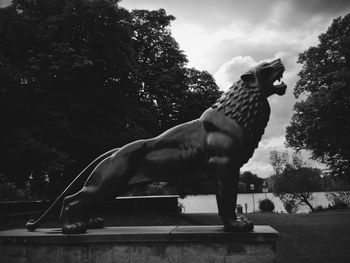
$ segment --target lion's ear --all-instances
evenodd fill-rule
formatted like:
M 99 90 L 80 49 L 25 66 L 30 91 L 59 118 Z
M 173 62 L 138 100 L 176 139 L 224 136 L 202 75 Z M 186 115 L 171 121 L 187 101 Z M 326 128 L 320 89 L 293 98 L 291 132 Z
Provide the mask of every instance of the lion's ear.
M 242 75 L 241 74 L 241 78 L 244 82 L 248 82 L 254 80 L 254 76 L 253 72 L 249 71 L 250 72 L 247 72 Z

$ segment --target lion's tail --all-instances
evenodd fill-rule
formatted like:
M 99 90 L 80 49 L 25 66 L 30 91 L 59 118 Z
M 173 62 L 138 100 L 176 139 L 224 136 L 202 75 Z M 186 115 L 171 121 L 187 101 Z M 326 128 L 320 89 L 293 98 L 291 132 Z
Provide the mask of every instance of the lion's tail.
M 60 195 L 54 202 L 37 220 L 31 219 L 26 223 L 26 227 L 28 231 L 34 231 L 39 225 L 43 223 L 52 212 L 63 200 L 69 193 L 72 188 L 83 184 L 86 180 L 90 174 L 90 172 L 91 168 L 95 168 L 97 164 L 98 164 L 104 159 L 108 157 L 114 153 L 119 150 L 119 148 L 115 148 L 115 149 L 109 151 L 103 154 L 90 163 L 84 170 L 79 173 L 79 174 L 69 185 Z

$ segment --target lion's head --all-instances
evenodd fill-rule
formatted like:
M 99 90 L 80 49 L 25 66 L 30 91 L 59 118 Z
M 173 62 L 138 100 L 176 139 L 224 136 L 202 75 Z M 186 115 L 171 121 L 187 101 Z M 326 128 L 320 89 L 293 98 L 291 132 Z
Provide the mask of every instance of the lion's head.
M 270 106 L 266 98 L 273 94 L 283 95 L 286 90 L 286 86 L 283 82 L 279 84 L 273 84 L 277 81 L 279 82 L 282 77 L 284 71 L 284 67 L 280 59 L 278 59 L 271 62 L 265 62 L 258 65 L 242 75 L 240 80 L 236 82 L 225 92 L 222 95 L 212 107 L 214 109 L 224 114 L 228 117 L 236 121 L 244 130 L 247 136 L 246 149 L 246 154 L 243 154 L 242 159 L 242 163 L 244 163 L 251 157 L 263 134 L 269 118 L 270 112 Z
M 283 76 L 283 73 L 285 69 L 280 59 L 277 59 L 271 62 L 264 62 L 259 64 L 241 76 L 241 80 L 246 83 L 247 86 L 258 87 L 260 88 L 266 97 L 268 97 L 273 94 L 284 95 L 286 90 L 286 85 L 282 82 L 279 84 L 274 85 L 274 81 L 280 81 Z

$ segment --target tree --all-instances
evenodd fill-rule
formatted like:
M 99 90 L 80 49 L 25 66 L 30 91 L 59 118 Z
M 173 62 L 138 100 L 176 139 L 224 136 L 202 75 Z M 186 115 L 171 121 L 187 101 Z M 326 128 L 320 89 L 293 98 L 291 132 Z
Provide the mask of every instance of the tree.
M 160 130 L 164 130 L 172 126 L 177 123 L 178 114 L 180 114 L 180 102 L 183 97 L 186 90 L 184 83 L 185 76 L 184 72 L 184 68 L 187 58 L 179 48 L 178 44 L 172 36 L 169 28 L 170 23 L 176 18 L 170 15 L 167 15 L 164 9 L 154 10 L 155 11 L 141 10 L 133 10 L 131 14 L 133 19 L 132 23 L 135 34 L 134 48 L 137 54 L 138 68 L 138 80 L 142 88 L 140 95 L 143 102 L 148 104 L 159 123 Z
M 312 157 L 328 165 L 330 169 L 331 174 L 346 177 L 349 181 L 350 167 L 350 14 L 335 19 L 327 31 L 319 36 L 320 43 L 316 47 L 311 47 L 299 55 L 298 62 L 304 66 L 299 73 L 300 78 L 294 90 L 295 98 L 304 97 L 306 98 L 296 103 L 294 107 L 294 113 L 290 124 L 287 128 L 287 133 L 286 138 L 288 145 L 298 150 L 303 149 L 312 151 Z
M 133 46 L 130 13 L 116 5 L 112 5 L 105 1 L 94 3 L 76 0 L 66 1 L 66 5 L 53 14 L 49 12 L 41 12 L 41 2 L 17 0 L 11 7 L 0 10 L 0 75 L 1 81 L 0 112 L 2 123 L 0 147 L 1 172 L 9 175 L 17 183 L 23 183 L 30 173 L 39 178 L 47 171 L 52 178 L 55 174 L 70 173 L 72 177 L 90 160 L 102 152 L 139 138 L 153 135 L 156 120 L 149 110 L 140 104 L 135 78 L 137 61 Z
M 185 76 L 184 83 L 187 88 L 184 94 L 184 96 L 180 102 L 180 109 L 181 115 L 178 116 L 178 122 L 181 123 L 189 121 L 199 117 L 203 112 L 204 110 L 208 108 L 220 97 L 221 93 L 214 79 L 211 74 L 206 71 L 200 71 L 194 68 L 185 68 Z
M 174 18 L 161 9 L 156 11 L 138 10 L 131 12 L 119 7 L 116 0 L 91 1 L 77 0 L 60 0 L 40 1 L 14 0 L 12 5 L 0 10 L 0 116 L 1 120 L 0 141 L 0 173 L 22 186 L 31 174 L 35 178 L 43 178 L 47 173 L 52 181 L 61 180 L 67 184 L 92 159 L 106 150 L 123 145 L 137 139 L 153 137 L 169 127 L 192 118 L 197 118 L 201 112 L 212 104 L 220 94 L 217 86 L 209 73 L 185 68 L 186 58 L 171 35 L 170 24 Z M 190 104 L 194 107 L 191 111 Z
M 274 194 L 278 196 L 282 196 L 284 200 L 295 200 L 296 204 L 301 203 L 305 204 L 313 211 L 314 209 L 310 202 L 312 199 L 312 192 L 321 190 L 321 183 L 320 170 L 318 169 L 307 167 L 297 168 L 291 167 L 287 167 L 281 174 L 275 177 L 274 184 Z
M 278 175 L 282 173 L 285 168 L 286 164 L 288 163 L 289 155 L 287 151 L 280 152 L 278 151 L 271 151 L 270 153 L 270 157 L 269 159 L 270 163 L 272 166 L 276 175 Z
M 134 48 L 137 55 L 138 67 L 138 81 L 141 87 L 140 93 L 141 101 L 146 104 L 158 120 L 159 127 L 159 131 L 163 131 L 173 126 L 199 117 L 203 110 L 211 106 L 220 95 L 219 89 L 211 75 L 207 72 L 185 67 L 187 59 L 183 52 L 176 41 L 171 34 L 170 26 L 175 17 L 167 14 L 164 9 L 150 11 L 148 10 L 135 10 L 131 11 L 133 28 L 135 33 L 134 38 Z
M 307 205 L 313 211 L 314 209 L 310 202 L 312 199 L 312 192 L 321 190 L 321 172 L 319 169 L 308 167 L 299 154 L 295 152 L 291 156 L 287 151 L 283 152 L 273 151 L 270 154 L 270 162 L 276 172 L 271 178 L 273 182 L 273 193 L 280 198 L 285 207 L 288 212 L 292 213 L 296 212 L 299 206 L 303 203 Z
M 246 171 L 241 174 L 240 175 L 240 182 L 244 183 L 246 186 L 246 190 L 247 188 L 249 192 L 261 192 L 262 190 L 262 186 L 264 179 L 261 178 L 249 171 Z M 250 185 L 254 185 L 254 190 L 250 190 Z

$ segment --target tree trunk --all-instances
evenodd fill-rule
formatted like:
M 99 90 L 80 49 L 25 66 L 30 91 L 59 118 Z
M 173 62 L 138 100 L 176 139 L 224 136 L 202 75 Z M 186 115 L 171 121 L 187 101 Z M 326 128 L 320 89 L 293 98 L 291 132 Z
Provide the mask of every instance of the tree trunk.
M 308 198 L 301 196 L 300 198 L 302 202 L 303 202 L 308 206 L 310 206 L 308 207 L 312 210 L 310 211 L 314 211 L 314 209 L 310 202 L 309 203 Z

